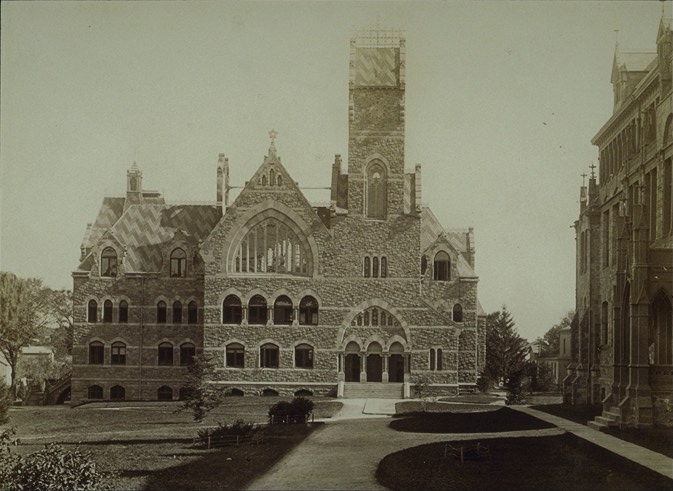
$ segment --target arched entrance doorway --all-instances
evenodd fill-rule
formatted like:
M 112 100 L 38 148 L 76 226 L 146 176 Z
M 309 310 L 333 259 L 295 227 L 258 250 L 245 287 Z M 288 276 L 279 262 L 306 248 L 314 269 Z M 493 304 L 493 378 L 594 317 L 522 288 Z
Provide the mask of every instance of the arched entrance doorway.
M 366 363 L 367 377 L 367 382 L 382 382 L 383 369 L 382 348 L 378 342 L 371 342 L 367 349 L 367 359 Z
M 345 352 L 345 362 L 344 373 L 346 382 L 360 382 L 360 348 L 358 344 L 354 342 L 350 342 L 346 347 Z
M 395 342 L 390 346 L 389 353 L 389 365 L 388 369 L 389 377 L 389 382 L 394 383 L 399 383 L 404 382 L 404 348 L 399 342 Z

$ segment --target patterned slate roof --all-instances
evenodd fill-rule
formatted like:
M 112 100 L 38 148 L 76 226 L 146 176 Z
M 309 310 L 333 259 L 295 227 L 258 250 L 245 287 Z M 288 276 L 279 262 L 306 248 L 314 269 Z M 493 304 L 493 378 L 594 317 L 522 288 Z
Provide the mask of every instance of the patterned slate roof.
M 124 212 L 125 198 L 105 198 L 96 220 L 85 236 L 82 246 L 89 249 L 95 245 L 108 229 L 120 244 L 126 248 L 125 266 L 127 271 L 144 272 L 155 272 L 161 270 L 162 264 L 164 244 L 172 240 L 176 231 L 181 230 L 188 239 L 196 243 L 205 239 L 221 218 L 221 209 L 215 205 L 164 204 L 162 196 L 141 204 L 131 204 Z M 93 265 L 92 255 L 88 254 L 79 265 L 78 270 L 89 271 Z
M 130 206 L 111 230 L 116 239 L 126 247 L 126 271 L 158 271 L 162 268 L 163 245 L 171 240 L 177 230 L 181 230 L 195 242 L 204 240 L 212 230 L 221 217 L 220 209 L 215 205 L 165 205 L 142 204 Z
M 398 81 L 398 54 L 399 50 L 395 48 L 378 47 L 376 48 L 357 48 L 356 54 L 355 75 L 355 83 L 359 86 L 384 86 L 393 87 L 397 85 Z

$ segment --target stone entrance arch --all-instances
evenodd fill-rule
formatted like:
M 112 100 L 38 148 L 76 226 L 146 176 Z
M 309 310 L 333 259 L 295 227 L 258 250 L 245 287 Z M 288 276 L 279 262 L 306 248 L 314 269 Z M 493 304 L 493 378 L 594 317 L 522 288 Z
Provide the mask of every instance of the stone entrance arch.
M 395 342 L 389 347 L 388 368 L 389 383 L 400 383 L 404 382 L 405 363 L 404 356 L 404 348 L 399 342 Z
M 366 369 L 366 378 L 367 382 L 377 382 L 379 383 L 383 381 L 383 359 L 382 355 L 383 351 L 382 346 L 377 342 L 371 342 L 367 348 Z
M 355 342 L 351 341 L 345 348 L 345 354 L 344 373 L 346 382 L 360 382 L 361 365 L 360 360 L 360 346 Z

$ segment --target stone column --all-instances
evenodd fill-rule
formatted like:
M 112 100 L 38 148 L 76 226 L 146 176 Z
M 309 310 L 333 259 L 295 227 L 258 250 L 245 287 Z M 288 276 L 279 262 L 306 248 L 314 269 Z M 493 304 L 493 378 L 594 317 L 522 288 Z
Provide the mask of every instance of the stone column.
M 367 362 L 367 356 L 365 352 L 361 352 L 359 356 L 360 356 L 360 365 L 361 369 L 360 378 L 360 382 L 366 382 L 367 380 Z
M 273 306 L 267 306 L 267 326 L 273 326 L 274 312 Z
M 293 317 L 292 326 L 295 327 L 299 325 L 299 307 L 296 305 L 294 305 L 293 308 Z
M 382 383 L 388 383 L 389 381 L 389 353 L 382 353 L 383 361 Z
M 338 382 L 342 382 L 345 381 L 345 356 L 342 352 L 337 355 L 338 357 Z
M 241 325 L 243 326 L 247 326 L 248 324 L 248 308 L 247 306 L 243 306 L 242 309 L 242 318 Z

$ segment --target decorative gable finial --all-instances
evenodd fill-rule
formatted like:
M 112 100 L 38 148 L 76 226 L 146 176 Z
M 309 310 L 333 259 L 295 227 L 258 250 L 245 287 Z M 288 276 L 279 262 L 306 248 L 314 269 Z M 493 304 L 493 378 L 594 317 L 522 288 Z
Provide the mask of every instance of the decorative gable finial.
M 275 145 L 275 140 L 277 137 L 278 133 L 275 129 L 271 129 L 273 130 L 269 131 L 269 136 L 271 140 L 271 143 L 269 149 L 269 156 L 273 156 L 276 157 L 277 155 Z

